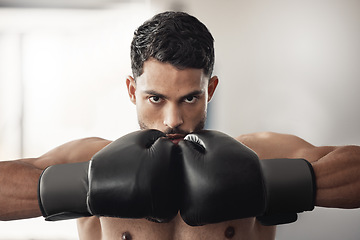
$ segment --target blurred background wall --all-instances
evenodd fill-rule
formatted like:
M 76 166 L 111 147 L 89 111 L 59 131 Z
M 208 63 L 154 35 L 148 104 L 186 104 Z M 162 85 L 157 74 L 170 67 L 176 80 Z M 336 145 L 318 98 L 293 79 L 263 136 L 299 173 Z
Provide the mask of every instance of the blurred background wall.
M 225 132 L 233 136 L 258 131 L 271 131 L 295 134 L 315 145 L 335 145 L 360 144 L 360 93 L 360 0 L 276 0 L 270 1 L 252 0 L 198 1 L 130 0 L 52 1 L 53 6 L 49 2 L 18 0 L 10 1 L 0 0 L 0 160 L 7 160 L 25 157 L 36 157 L 61 144 L 74 139 L 91 136 L 98 136 L 113 140 L 124 134 L 138 129 L 135 109 L 128 99 L 125 87 L 125 76 L 131 75 L 129 49 L 132 34 L 136 27 L 159 11 L 170 10 L 184 10 L 194 15 L 207 25 L 214 36 L 216 52 L 215 74 L 220 77 L 220 84 L 209 110 L 208 127 Z M 349 210 L 316 208 L 313 212 L 302 214 L 296 223 L 278 227 L 277 240 L 291 239 L 359 239 L 360 210 Z M 0 222 L 0 239 L 77 239 L 76 225 L 75 221 L 48 223 L 41 218 L 9 222 Z

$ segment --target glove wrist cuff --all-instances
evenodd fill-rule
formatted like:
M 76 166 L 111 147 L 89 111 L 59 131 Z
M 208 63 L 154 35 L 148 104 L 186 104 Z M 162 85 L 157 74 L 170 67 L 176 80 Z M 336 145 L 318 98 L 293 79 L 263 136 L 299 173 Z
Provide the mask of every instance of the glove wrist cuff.
M 313 210 L 315 204 L 316 186 L 315 175 L 312 167 L 310 163 L 303 159 L 267 159 L 260 161 L 263 172 L 267 199 L 266 214 L 291 213 L 296 213 Z
M 91 216 L 87 208 L 86 200 L 88 189 L 87 177 L 88 169 L 88 162 L 83 162 L 81 163 L 76 163 L 56 165 L 50 166 L 43 171 L 39 179 L 38 190 L 38 198 L 40 210 L 47 221 L 64 220 L 87 216 Z

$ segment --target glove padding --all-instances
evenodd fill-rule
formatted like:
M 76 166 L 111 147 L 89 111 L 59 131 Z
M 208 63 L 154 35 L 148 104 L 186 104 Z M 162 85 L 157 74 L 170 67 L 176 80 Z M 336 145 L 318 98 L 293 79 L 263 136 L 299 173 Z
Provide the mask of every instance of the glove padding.
M 188 225 L 195 226 L 261 215 L 265 210 L 265 195 L 263 177 L 257 154 L 238 141 L 220 132 L 203 130 L 186 136 L 184 140 L 179 143 L 183 154 L 183 167 L 184 171 L 183 182 L 183 189 L 184 195 L 180 212 L 183 219 Z
M 113 142 L 97 153 L 93 157 L 89 162 L 58 165 L 51 166 L 44 170 L 39 181 L 39 205 L 46 220 L 59 220 L 92 215 L 125 218 L 146 218 L 153 221 L 160 222 L 170 221 L 177 214 L 179 207 L 179 177 L 178 172 L 179 156 L 178 147 L 169 140 L 165 138 L 165 134 L 156 130 L 145 130 L 131 133 Z
M 288 223 L 296 221 L 298 212 L 314 209 L 315 189 L 315 179 L 311 165 L 303 159 L 273 159 L 260 161 L 255 152 L 231 137 L 221 132 L 204 130 L 187 136 L 179 144 L 183 154 L 183 189 L 184 195 L 181 206 L 181 216 L 186 223 L 193 226 L 201 225 L 248 217 L 257 217 L 263 225 L 272 225 Z

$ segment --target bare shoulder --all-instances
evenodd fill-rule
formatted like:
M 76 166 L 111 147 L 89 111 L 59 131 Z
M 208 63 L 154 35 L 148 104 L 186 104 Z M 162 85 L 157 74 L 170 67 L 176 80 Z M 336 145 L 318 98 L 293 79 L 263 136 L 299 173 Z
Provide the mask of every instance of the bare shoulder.
M 271 132 L 259 132 L 255 133 L 240 135 L 236 139 L 253 150 L 258 154 L 260 159 L 273 158 L 304 158 L 305 152 L 314 150 L 316 147 L 299 137 L 294 135 Z
M 48 166 L 51 165 L 79 162 L 89 161 L 94 154 L 103 148 L 111 142 L 111 141 L 102 138 L 94 137 L 88 137 L 90 138 L 85 138 L 71 141 L 61 145 L 51 150 L 40 157 L 30 163 L 34 165 L 39 168 L 43 169 Z

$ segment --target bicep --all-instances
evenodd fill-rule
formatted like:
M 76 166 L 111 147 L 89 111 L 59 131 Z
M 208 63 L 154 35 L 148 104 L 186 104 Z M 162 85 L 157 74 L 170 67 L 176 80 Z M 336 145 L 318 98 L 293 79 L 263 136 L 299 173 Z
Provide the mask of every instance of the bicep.
M 30 164 L 40 169 L 44 169 L 48 166 L 53 165 L 69 163 L 82 162 L 89 161 L 94 154 L 111 142 L 101 138 L 92 138 L 86 138 L 72 141 L 64 144 L 51 150 L 43 155 L 37 158 L 22 159 L 21 161 L 27 164 Z
M 252 149 L 257 153 L 260 159 L 287 158 L 303 158 L 309 161 L 314 161 L 322 154 L 328 150 L 326 149 L 319 149 L 313 145 L 306 141 L 301 138 L 294 135 L 285 134 L 270 132 L 262 132 L 258 133 L 254 133 L 239 136 L 237 139 L 238 140 Z

